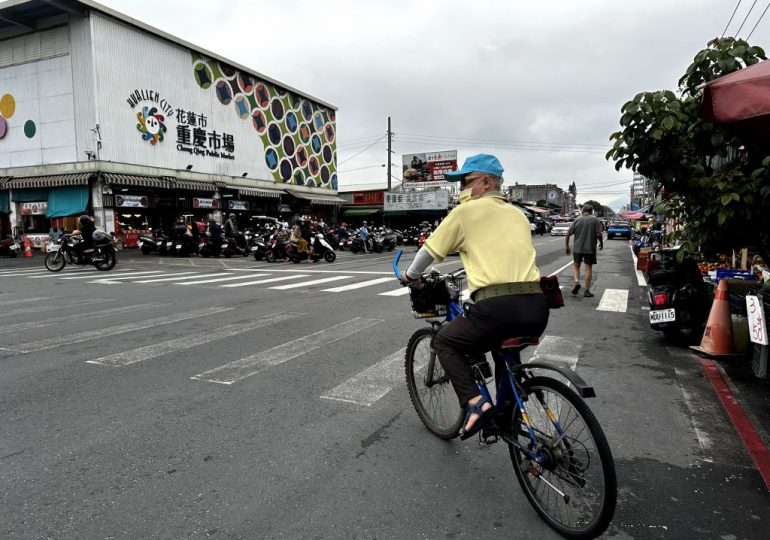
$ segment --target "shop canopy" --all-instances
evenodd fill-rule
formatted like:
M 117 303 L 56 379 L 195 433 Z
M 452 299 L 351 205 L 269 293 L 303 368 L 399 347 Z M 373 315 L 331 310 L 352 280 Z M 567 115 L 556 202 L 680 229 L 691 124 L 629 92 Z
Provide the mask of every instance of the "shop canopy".
M 550 210 L 532 206 L 525 206 L 525 208 L 536 214 L 540 215 L 541 216 L 547 216 L 551 214 Z
M 759 134 L 770 134 L 770 61 L 766 60 L 710 81 L 704 88 L 700 114 L 707 121 L 721 124 L 725 124 L 742 131 Z
M 316 205 L 329 205 L 336 206 L 348 201 L 331 194 L 309 193 L 289 189 L 285 189 L 287 193 L 299 199 L 307 200 Z
M 381 208 L 375 207 L 369 207 L 365 208 L 347 208 L 343 209 L 342 214 L 344 216 L 366 216 L 374 214 L 382 210 Z
M 66 186 L 77 186 L 88 185 L 89 180 L 93 173 L 76 173 L 74 174 L 66 174 L 46 176 L 24 177 L 14 177 L 9 180 L 3 185 L 3 189 L 11 189 L 15 190 L 22 189 L 36 189 Z

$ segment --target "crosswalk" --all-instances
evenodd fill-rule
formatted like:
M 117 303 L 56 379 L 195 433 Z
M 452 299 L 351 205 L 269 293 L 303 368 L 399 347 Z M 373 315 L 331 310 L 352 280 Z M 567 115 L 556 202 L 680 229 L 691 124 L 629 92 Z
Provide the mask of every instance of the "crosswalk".
M 371 351 L 361 356 L 361 340 L 366 340 L 372 329 L 387 333 L 387 320 L 374 318 L 354 317 L 312 325 L 296 323 L 307 319 L 309 314 L 291 311 L 247 315 L 228 306 L 211 306 L 178 312 L 171 303 L 151 302 L 101 308 L 96 304 L 114 302 L 114 299 L 95 299 L 49 305 L 46 296 L 26 299 L 28 305 L 12 312 L 13 316 L 35 318 L 0 327 L 0 357 L 5 362 L 33 362 L 45 353 L 57 358 L 57 365 L 73 358 L 96 369 L 111 370 L 151 370 L 159 365 L 163 377 L 175 377 L 192 385 L 230 386 L 242 384 L 253 378 L 283 376 L 275 372 L 288 362 L 300 363 L 309 371 L 308 378 L 325 381 L 326 377 L 311 370 L 326 370 L 326 364 L 312 363 L 314 356 L 337 355 L 341 358 L 350 358 L 352 353 L 358 359 L 352 372 L 339 371 L 339 380 L 324 383 L 317 388 L 316 399 L 365 407 L 372 407 L 396 389 L 404 390 L 404 347 L 409 335 L 399 336 L 391 346 Z M 537 359 L 560 362 L 575 370 L 582 343 L 557 337 L 546 337 L 534 354 Z M 206 355 L 206 348 L 222 349 L 222 342 L 241 335 L 256 348 L 247 353 L 235 346 L 223 355 Z M 163 363 L 193 357 L 203 363 L 204 369 L 197 363 L 185 373 L 185 364 L 168 372 L 162 368 Z M 268 337 L 288 328 L 290 336 L 280 344 L 272 346 Z M 218 321 L 218 325 L 201 330 L 201 321 Z M 159 330 L 167 339 L 158 340 L 148 329 Z M 66 323 L 92 321 L 74 330 Z M 28 310 L 36 308 L 45 314 L 41 317 Z M 40 328 L 46 329 L 42 337 L 39 332 Z M 123 334 L 123 340 L 113 339 Z M 236 319 L 227 323 L 227 317 Z
M 34 280 L 57 280 L 82 282 L 91 285 L 128 285 L 133 284 L 155 286 L 198 286 L 228 289 L 261 288 L 279 291 L 303 289 L 326 293 L 340 293 L 370 289 L 378 295 L 387 296 L 400 296 L 408 294 L 408 289 L 401 287 L 391 272 L 362 272 L 358 271 L 340 272 L 328 270 L 300 269 L 293 270 L 277 269 L 242 270 L 238 269 L 168 271 L 163 269 L 138 271 L 130 268 L 117 269 L 108 273 L 97 272 L 90 268 L 53 273 L 39 267 L 30 269 L 8 270 L 0 271 L 0 279 L 19 278 Z

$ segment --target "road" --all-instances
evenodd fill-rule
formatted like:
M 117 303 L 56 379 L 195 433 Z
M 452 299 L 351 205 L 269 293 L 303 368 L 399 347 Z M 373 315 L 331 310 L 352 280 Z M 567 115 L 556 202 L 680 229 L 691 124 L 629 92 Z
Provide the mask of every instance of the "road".
M 530 507 L 516 482 L 506 448 L 499 444 L 482 448 L 474 440 L 442 442 L 425 431 L 411 407 L 403 380 L 403 350 L 410 334 L 426 323 L 411 318 L 408 299 L 391 277 L 392 254 L 341 254 L 335 264 L 267 264 L 248 259 L 165 259 L 124 254 L 112 273 L 69 267 L 57 275 L 20 261 L 0 261 L 0 538 L 556 538 Z M 598 397 L 589 402 L 604 428 L 615 458 L 619 481 L 619 505 L 607 538 L 761 538 L 768 531 L 768 492 L 692 353 L 665 344 L 648 326 L 642 287 L 638 286 L 627 241 L 607 241 L 595 271 L 594 298 L 571 297 L 569 268 L 560 273 L 567 306 L 554 311 L 542 344 L 528 354 L 567 365 L 596 387 Z M 564 238 L 535 237 L 541 272 L 556 273 L 571 261 L 563 253 Z M 441 268 L 457 268 L 458 258 L 449 258 Z M 408 248 L 402 268 L 412 259 L 415 249 Z

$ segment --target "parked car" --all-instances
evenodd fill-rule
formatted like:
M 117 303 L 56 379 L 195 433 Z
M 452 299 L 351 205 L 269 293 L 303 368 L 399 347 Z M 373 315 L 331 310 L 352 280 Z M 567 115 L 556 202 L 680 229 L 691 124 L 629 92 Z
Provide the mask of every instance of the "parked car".
M 612 239 L 616 237 L 620 237 L 628 239 L 631 239 L 633 233 L 630 225 L 626 222 L 612 222 L 607 230 L 607 238 Z
M 572 224 L 572 222 L 556 222 L 550 232 L 550 236 L 566 236 L 568 231 Z

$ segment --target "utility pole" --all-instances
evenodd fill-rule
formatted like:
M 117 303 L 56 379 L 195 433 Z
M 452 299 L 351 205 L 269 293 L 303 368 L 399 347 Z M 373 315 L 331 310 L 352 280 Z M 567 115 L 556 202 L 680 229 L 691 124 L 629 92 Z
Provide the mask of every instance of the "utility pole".
M 391 190 L 391 147 L 392 139 L 391 122 L 391 118 L 389 115 L 388 120 L 387 143 L 387 159 L 386 163 L 387 177 L 387 191 L 390 192 Z

